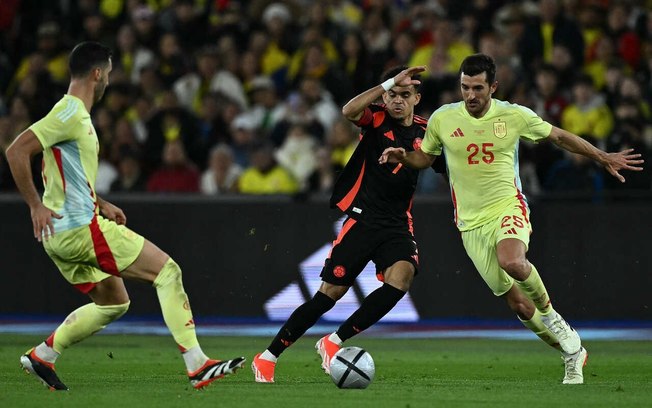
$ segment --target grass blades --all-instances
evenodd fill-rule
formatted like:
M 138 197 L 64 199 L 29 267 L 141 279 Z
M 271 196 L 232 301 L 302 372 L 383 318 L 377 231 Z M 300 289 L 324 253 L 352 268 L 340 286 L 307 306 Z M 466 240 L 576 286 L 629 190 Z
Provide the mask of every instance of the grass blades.
M 42 340 L 42 336 L 0 335 L 0 406 L 5 407 L 219 407 L 375 407 L 631 407 L 652 407 L 652 341 L 591 341 L 584 344 L 590 353 L 583 386 L 562 386 L 563 366 L 559 353 L 536 341 L 454 340 L 426 339 L 410 340 L 376 339 L 359 336 L 346 343 L 364 348 L 372 354 L 376 364 L 376 378 L 367 390 L 339 390 L 320 369 L 320 360 L 313 347 L 317 337 L 304 337 L 283 354 L 276 367 L 276 384 L 255 384 L 250 367 L 251 358 L 266 347 L 270 339 L 257 337 L 205 337 L 200 339 L 204 351 L 213 358 L 230 358 L 241 355 L 247 358 L 244 369 L 234 375 L 215 382 L 204 391 L 193 391 L 185 375 L 182 360 L 171 337 L 127 335 L 97 335 L 67 350 L 57 364 L 57 372 L 64 383 L 70 388 L 70 392 L 50 392 L 35 379 L 24 374 L 19 367 L 19 355 Z

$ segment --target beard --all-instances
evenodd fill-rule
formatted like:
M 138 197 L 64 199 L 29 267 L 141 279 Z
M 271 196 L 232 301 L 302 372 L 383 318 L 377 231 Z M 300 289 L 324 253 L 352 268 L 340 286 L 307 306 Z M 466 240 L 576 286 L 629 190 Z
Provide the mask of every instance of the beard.
M 95 103 L 99 101 L 103 96 L 106 88 L 106 84 L 99 84 L 94 90 L 93 102 Z

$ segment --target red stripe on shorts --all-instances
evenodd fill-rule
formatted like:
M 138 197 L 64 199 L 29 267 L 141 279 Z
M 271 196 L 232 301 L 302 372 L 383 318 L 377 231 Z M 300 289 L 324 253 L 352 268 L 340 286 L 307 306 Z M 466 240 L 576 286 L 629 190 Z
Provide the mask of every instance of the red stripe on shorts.
M 338 245 L 353 226 L 356 222 L 356 220 L 352 218 L 349 218 L 344 224 L 342 229 L 338 235 L 335 241 L 333 241 L 333 245 L 327 257 L 327 258 L 331 258 L 332 251 L 334 247 Z
M 79 291 L 84 294 L 88 294 L 96 285 L 96 283 L 88 282 L 89 283 L 74 284 L 73 286 Z
M 92 238 L 95 254 L 101 270 L 112 275 L 119 276 L 119 271 L 114 257 L 101 229 L 100 228 L 97 220 L 97 216 L 94 216 L 89 226 Z

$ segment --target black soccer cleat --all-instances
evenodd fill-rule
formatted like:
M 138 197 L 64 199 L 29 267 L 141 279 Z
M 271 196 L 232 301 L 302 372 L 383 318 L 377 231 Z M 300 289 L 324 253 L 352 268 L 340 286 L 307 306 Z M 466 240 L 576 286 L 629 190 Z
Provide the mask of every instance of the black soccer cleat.
M 33 348 L 28 351 L 20 358 L 21 366 L 24 371 L 35 376 L 47 387 L 52 391 L 59 390 L 68 390 L 67 386 L 61 382 L 56 373 L 53 364 L 43 361 L 36 356 Z
M 222 361 L 209 359 L 202 367 L 193 373 L 189 373 L 189 379 L 192 385 L 196 389 L 201 389 L 212 382 L 229 374 L 235 373 L 237 369 L 242 368 L 245 361 L 245 357 L 238 357 L 231 360 Z

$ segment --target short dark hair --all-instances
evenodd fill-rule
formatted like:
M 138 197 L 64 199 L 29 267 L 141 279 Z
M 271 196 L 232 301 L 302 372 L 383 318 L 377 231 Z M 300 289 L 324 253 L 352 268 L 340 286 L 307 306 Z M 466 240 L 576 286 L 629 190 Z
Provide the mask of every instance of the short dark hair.
M 398 74 L 404 70 L 408 69 L 408 67 L 404 65 L 400 66 L 395 66 L 388 69 L 382 73 L 381 78 L 381 83 L 389 79 L 394 77 Z M 412 80 L 413 79 L 421 81 L 421 76 L 418 74 L 412 76 Z M 413 85 L 417 94 L 420 89 L 420 85 Z
M 469 56 L 465 58 L 461 65 L 459 75 L 464 74 L 470 76 L 476 76 L 486 71 L 486 78 L 489 85 L 493 84 L 495 80 L 496 70 L 496 65 L 492 57 L 485 54 L 478 53 Z
M 112 55 L 112 52 L 110 48 L 99 43 L 90 41 L 80 43 L 74 47 L 69 57 L 69 67 L 70 73 L 73 78 L 86 76 L 89 71 L 97 67 L 102 67 L 107 66 Z

